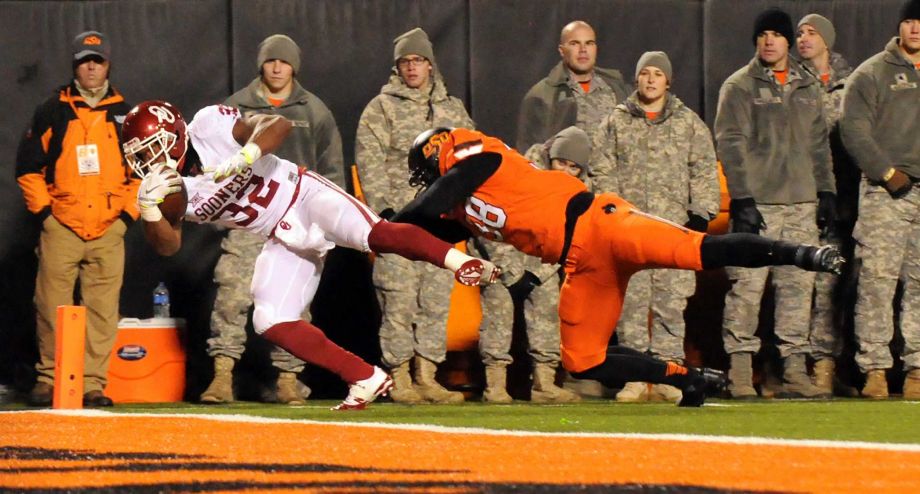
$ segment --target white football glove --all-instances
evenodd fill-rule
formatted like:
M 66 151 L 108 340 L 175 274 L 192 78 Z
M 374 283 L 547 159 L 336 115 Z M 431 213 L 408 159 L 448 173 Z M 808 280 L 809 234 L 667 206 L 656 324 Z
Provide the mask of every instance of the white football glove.
M 454 272 L 455 279 L 463 285 L 472 286 L 488 285 L 498 282 L 501 275 L 501 269 L 490 261 L 469 256 L 458 250 L 451 248 L 444 260 L 444 267 Z
M 167 195 L 182 191 L 182 180 L 176 171 L 162 164 L 149 173 L 140 183 L 137 200 L 142 220 L 149 222 L 158 222 L 163 216 L 158 206 Z
M 251 142 L 243 146 L 239 151 L 216 166 L 204 166 L 204 173 L 213 173 L 213 181 L 219 182 L 228 177 L 239 174 L 252 165 L 252 163 L 261 157 L 262 153 L 261 148 L 256 144 Z

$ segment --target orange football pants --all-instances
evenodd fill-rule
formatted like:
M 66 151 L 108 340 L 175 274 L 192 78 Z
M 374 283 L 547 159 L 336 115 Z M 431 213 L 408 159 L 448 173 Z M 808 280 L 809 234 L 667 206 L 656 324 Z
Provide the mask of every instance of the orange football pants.
M 605 361 L 607 345 L 619 319 L 629 278 L 637 271 L 650 268 L 702 269 L 700 249 L 704 234 L 640 211 L 619 196 L 610 193 L 597 196 L 588 210 L 578 219 L 565 264 L 566 279 L 561 290 L 559 306 L 561 329 L 561 352 L 564 367 L 571 372 L 581 372 Z

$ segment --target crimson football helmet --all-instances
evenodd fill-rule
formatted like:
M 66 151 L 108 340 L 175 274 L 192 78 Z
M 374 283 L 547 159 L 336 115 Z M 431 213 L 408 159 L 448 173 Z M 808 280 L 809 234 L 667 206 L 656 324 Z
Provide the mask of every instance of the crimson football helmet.
M 181 114 L 173 105 L 165 101 L 151 100 L 140 103 L 129 111 L 124 120 L 121 131 L 124 155 L 126 160 L 137 175 L 143 179 L 154 166 L 164 162 L 170 167 L 182 173 L 188 144 L 188 136 L 186 123 Z
M 408 164 L 410 172 L 409 184 L 414 187 L 419 186 L 427 187 L 440 177 L 439 156 L 442 145 L 450 141 L 449 134 L 453 129 L 448 127 L 436 127 L 424 131 L 416 137 L 408 153 Z

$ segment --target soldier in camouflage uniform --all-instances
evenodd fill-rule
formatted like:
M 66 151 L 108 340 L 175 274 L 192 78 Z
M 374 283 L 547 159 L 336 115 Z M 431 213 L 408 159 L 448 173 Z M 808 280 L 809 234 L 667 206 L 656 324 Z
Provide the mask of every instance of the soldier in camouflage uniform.
M 641 210 L 699 231 L 705 231 L 708 223 L 719 212 L 720 196 L 716 160 L 711 134 L 700 118 L 669 91 L 672 75 L 671 63 L 664 52 L 646 52 L 638 61 L 635 78 L 638 88 L 603 121 L 595 136 L 591 166 L 596 191 L 617 193 Z M 621 316 L 617 326 L 620 344 L 649 354 L 663 360 L 682 363 L 685 357 L 683 347 L 685 328 L 683 313 L 688 299 L 695 292 L 695 277 L 693 272 L 674 270 L 645 270 L 637 273 L 630 279 Z M 635 402 L 649 400 L 680 401 L 681 391 L 669 385 L 630 382 L 617 395 L 617 401 Z M 650 311 L 652 315 L 651 328 L 648 320 Z
M 851 234 L 856 214 L 855 202 L 858 194 L 859 172 L 840 143 L 838 123 L 842 110 L 843 97 L 846 80 L 852 70 L 846 60 L 838 53 L 832 51 L 836 36 L 833 24 L 825 17 L 815 13 L 804 16 L 798 23 L 797 49 L 804 70 L 824 85 L 823 103 L 834 165 L 835 181 L 839 199 L 836 209 L 836 219 L 827 223 L 820 233 L 820 240 L 823 245 L 834 244 L 844 253 L 852 251 Z M 840 312 L 841 301 L 836 300 L 837 286 L 844 284 L 843 278 L 818 272 L 815 279 L 815 292 L 811 316 L 810 337 L 812 355 L 816 361 L 814 367 L 814 384 L 827 393 L 833 393 L 834 387 L 835 359 L 840 356 L 843 346 L 839 326 L 835 321 L 835 314 Z
M 629 92 L 620 71 L 596 67 L 597 46 L 595 32 L 590 25 L 582 21 L 572 21 L 561 30 L 559 52 L 562 60 L 550 72 L 547 76 L 532 87 L 525 96 L 520 107 L 516 148 L 525 153 L 531 146 L 542 144 L 564 128 L 574 125 L 588 133 L 589 140 L 602 119 L 611 113 L 617 103 L 623 101 Z
M 277 34 L 268 37 L 260 44 L 257 65 L 260 75 L 247 86 L 230 96 L 224 103 L 240 109 L 244 116 L 255 113 L 283 115 L 294 123 L 293 131 L 274 154 L 322 174 L 341 187 L 345 187 L 341 138 L 332 114 L 319 98 L 303 88 L 294 77 L 300 70 L 300 49 L 292 39 L 284 35 Z M 222 254 L 215 268 L 216 298 L 211 318 L 211 336 L 208 340 L 208 354 L 214 358 L 215 378 L 199 399 L 205 403 L 221 403 L 233 401 L 232 369 L 243 353 L 247 338 L 246 328 L 249 310 L 252 305 L 250 290 L 255 260 L 261 251 L 265 239 L 242 230 L 230 230 L 221 244 Z M 297 376 L 304 368 L 304 362 L 279 347 L 273 347 L 270 353 L 272 364 L 279 372 L 275 387 L 275 401 L 292 405 L 303 404 L 310 390 L 297 380 Z M 305 311 L 304 319 L 310 321 L 309 311 Z
M 489 403 L 509 403 L 513 400 L 506 390 L 507 367 L 513 360 L 509 352 L 511 344 L 514 319 L 514 300 L 522 301 L 528 341 L 528 352 L 533 363 L 531 401 L 539 403 L 558 403 L 578 401 L 580 396 L 555 384 L 556 370 L 560 362 L 560 344 L 558 306 L 561 277 L 558 265 L 544 264 L 537 258 L 518 251 L 511 245 L 478 238 L 473 241 L 482 256 L 502 267 L 502 283 L 482 288 L 483 319 L 480 331 L 479 348 L 486 372 L 486 389 L 482 398 Z M 573 126 L 564 129 L 545 143 L 532 146 L 526 157 L 539 167 L 566 171 L 587 181 L 586 167 L 590 153 L 590 144 L 585 132 Z
M 819 82 L 804 72 L 800 64 L 789 58 L 789 48 L 794 42 L 793 26 L 788 14 L 778 9 L 770 9 L 757 16 L 752 38 L 757 52 L 749 64 L 732 74 L 721 87 L 715 125 L 715 133 L 718 155 L 722 163 L 731 197 L 730 218 L 732 232 L 761 234 L 795 243 L 816 243 L 819 229 L 833 219 L 835 187 L 822 100 L 823 90 Z M 759 349 L 760 341 L 755 337 L 762 295 L 769 275 L 775 288 L 775 330 L 784 364 L 782 397 L 824 397 L 830 395 L 814 386 L 806 370 L 806 358 L 809 352 L 809 319 L 815 274 L 783 267 L 750 269 L 726 268 L 733 285 L 726 296 L 723 318 L 723 342 L 731 360 L 729 391 L 734 398 L 747 399 L 757 396 L 752 383 L 752 357 Z
M 366 107 L 361 115 L 356 135 L 356 159 L 368 205 L 387 219 L 412 200 L 416 192 L 408 183 L 407 155 L 414 138 L 422 131 L 433 126 L 473 126 L 472 122 L 461 100 L 449 95 L 435 60 L 431 43 L 423 30 L 416 28 L 394 39 L 394 66 L 388 82 Z M 443 403 L 464 401 L 461 393 L 448 391 L 435 380 L 436 366 L 446 358 L 446 326 L 449 307 L 447 301 L 454 282 L 451 274 L 426 263 L 410 261 L 398 256 L 385 254 L 377 256 L 374 266 L 373 279 L 383 316 L 380 337 L 383 363 L 389 368 L 394 379 L 394 387 L 390 394 L 394 401 L 412 403 L 425 401 Z M 410 362 L 414 359 L 415 385 L 410 374 Z
M 914 186 L 920 179 L 920 86 L 920 0 L 904 3 L 900 14 L 899 37 L 894 37 L 882 51 L 864 62 L 850 75 L 840 126 L 843 142 L 864 174 L 859 203 L 859 216 L 854 230 L 856 264 L 859 268 L 857 301 L 855 311 L 856 359 L 861 371 L 867 374 L 862 393 L 866 397 L 878 399 L 888 398 L 888 385 L 885 372 L 893 366 L 893 360 L 889 345 L 894 335 L 892 304 L 899 279 L 904 283 L 900 311 L 900 327 L 904 342 L 901 357 L 907 376 L 902 392 L 905 399 L 920 399 L 920 300 L 920 228 L 916 225 L 920 212 L 920 188 Z

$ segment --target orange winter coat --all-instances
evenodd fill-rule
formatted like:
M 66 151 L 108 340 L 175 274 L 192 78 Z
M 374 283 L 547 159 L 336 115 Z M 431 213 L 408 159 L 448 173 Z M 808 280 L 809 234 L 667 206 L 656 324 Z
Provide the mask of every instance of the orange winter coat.
M 49 213 L 85 241 L 101 237 L 110 225 L 120 218 L 129 224 L 139 216 L 136 199 L 139 182 L 123 159 L 120 143 L 120 125 L 130 108 L 120 93 L 111 88 L 94 109 L 88 106 L 73 83 L 60 88 L 56 94 L 37 107 L 29 128 L 21 140 L 17 154 L 16 175 L 29 211 L 43 217 Z M 98 152 L 99 170 L 81 173 L 78 164 L 78 145 L 95 144 Z

